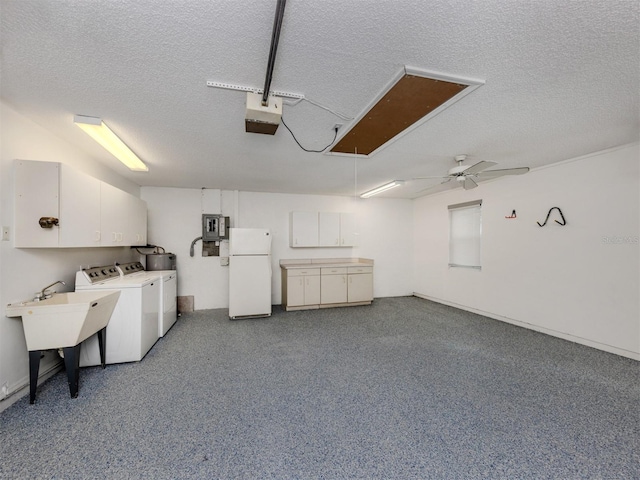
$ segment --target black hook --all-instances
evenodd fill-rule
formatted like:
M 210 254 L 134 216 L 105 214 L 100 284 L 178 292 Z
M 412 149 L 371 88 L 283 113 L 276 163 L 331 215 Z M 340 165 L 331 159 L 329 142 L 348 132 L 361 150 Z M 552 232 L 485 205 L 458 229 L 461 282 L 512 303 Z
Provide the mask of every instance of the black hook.
M 566 225 L 566 221 L 560 208 L 558 207 L 552 207 L 549 211 L 545 220 L 543 224 L 540 224 L 538 221 L 537 224 L 541 227 L 545 226 L 550 216 L 552 211 L 555 209 L 557 209 L 562 219 L 562 223 L 557 220 L 553 220 L 557 223 L 562 226 Z

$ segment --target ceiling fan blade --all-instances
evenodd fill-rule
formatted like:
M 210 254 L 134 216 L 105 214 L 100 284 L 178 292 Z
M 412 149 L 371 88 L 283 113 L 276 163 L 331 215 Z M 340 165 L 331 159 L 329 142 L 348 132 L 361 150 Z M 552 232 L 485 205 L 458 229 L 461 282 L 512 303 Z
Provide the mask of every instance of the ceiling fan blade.
M 430 186 L 417 192 L 416 191 L 416 195 L 437 187 L 441 185 L 443 185 L 451 181 L 453 179 L 450 177 L 429 177 L 432 178 L 446 178 L 444 181 L 438 184 Z
M 465 175 L 470 174 L 475 174 L 493 166 L 498 164 L 495 162 L 486 161 L 482 161 L 470 166 L 462 171 Z
M 422 176 L 420 177 L 413 177 L 411 180 L 433 179 L 447 179 L 444 181 L 450 181 L 452 177 L 450 176 Z
M 479 178 L 494 178 L 506 175 L 519 175 L 527 173 L 530 169 L 527 167 L 522 167 L 520 168 L 500 169 L 496 170 L 486 171 L 478 173 L 477 176 Z
M 464 189 L 467 190 L 472 189 L 477 187 L 479 185 L 470 177 L 465 177 L 463 184 Z

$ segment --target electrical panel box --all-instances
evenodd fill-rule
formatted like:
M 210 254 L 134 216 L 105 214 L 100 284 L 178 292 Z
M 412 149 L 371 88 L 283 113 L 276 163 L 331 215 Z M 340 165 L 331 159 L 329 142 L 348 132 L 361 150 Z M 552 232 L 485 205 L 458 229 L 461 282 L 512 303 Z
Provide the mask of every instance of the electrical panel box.
M 208 242 L 217 241 L 228 238 L 230 223 L 230 218 L 219 214 L 202 214 L 202 242 Z

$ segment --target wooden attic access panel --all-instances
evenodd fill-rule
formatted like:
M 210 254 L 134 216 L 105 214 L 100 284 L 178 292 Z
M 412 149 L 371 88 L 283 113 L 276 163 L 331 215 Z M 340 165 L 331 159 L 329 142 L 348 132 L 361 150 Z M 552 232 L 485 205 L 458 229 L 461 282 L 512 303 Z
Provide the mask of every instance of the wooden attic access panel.
M 413 125 L 460 93 L 471 85 L 406 73 L 400 78 L 364 116 L 335 145 L 330 151 L 334 153 L 369 155 L 402 132 Z

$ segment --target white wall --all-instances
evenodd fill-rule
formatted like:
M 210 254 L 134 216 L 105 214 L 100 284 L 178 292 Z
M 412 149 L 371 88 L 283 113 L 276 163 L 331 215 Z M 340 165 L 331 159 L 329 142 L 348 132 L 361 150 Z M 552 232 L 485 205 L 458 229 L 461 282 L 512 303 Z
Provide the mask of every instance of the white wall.
M 415 200 L 414 216 L 415 263 L 413 269 L 415 292 L 422 296 L 640 360 L 639 258 L 640 180 L 640 149 L 635 144 L 534 170 L 522 176 L 504 178 L 482 184 L 474 190 L 458 189 Z M 482 198 L 482 271 L 448 267 L 448 213 L 446 206 Z M 543 229 L 536 222 L 543 223 L 549 208 L 560 206 L 568 225 L 561 226 L 554 222 L 555 215 Z M 515 209 L 517 219 L 504 219 Z
M 178 255 L 179 295 L 194 295 L 196 309 L 228 308 L 228 267 L 221 266 L 219 257 L 201 257 L 201 242 L 196 245 L 194 258 L 188 256 L 191 241 L 201 235 L 201 213 L 221 213 L 232 217 L 232 226 L 269 228 L 273 233 L 273 304 L 281 304 L 278 260 L 285 258 L 328 258 L 348 256 L 374 258 L 374 297 L 402 296 L 414 293 L 633 358 L 640 358 L 639 263 L 639 146 L 629 146 L 533 171 L 526 175 L 490 181 L 471 191 L 455 190 L 413 201 L 375 198 L 365 200 L 341 197 L 146 187 L 139 188 L 15 112 L 10 106 L 0 102 L 0 225 L 13 227 L 13 161 L 19 159 L 63 162 L 147 200 L 149 212 L 149 240 Z M 11 242 L 0 242 L 0 305 L 31 298 L 36 291 L 58 279 L 68 282 L 64 290 L 73 290 L 75 272 L 83 265 L 97 265 L 139 259 L 129 248 L 64 249 L 14 249 Z M 292 210 L 356 212 L 361 240 L 356 248 L 291 249 L 288 245 L 288 214 Z M 448 226 L 447 205 L 479 198 L 483 199 L 483 270 L 448 269 Z M 0 400 L 28 382 L 28 357 L 20 320 L 0 316 Z M 561 206 L 568 223 L 564 228 L 552 222 L 542 229 L 534 222 L 543 220 L 551 206 Z M 42 372 L 59 361 L 50 353 L 41 364 Z M 503 218 L 516 208 L 518 216 L 514 221 Z
M 273 265 L 272 290 L 272 303 L 281 304 L 281 287 L 279 261 L 285 258 L 313 258 L 362 257 L 374 259 L 374 296 L 379 297 L 410 295 L 412 291 L 410 271 L 412 246 L 412 202 L 408 200 L 355 199 L 347 197 L 241 192 L 213 190 L 142 187 L 141 195 L 148 205 L 149 222 L 148 241 L 176 254 L 179 281 L 178 292 L 179 296 L 194 295 L 195 309 L 228 308 L 228 267 L 220 265 L 219 257 L 201 257 L 201 243 L 197 242 L 194 257 L 189 256 L 190 243 L 201 234 L 201 213 L 222 213 L 231 217 L 231 225 L 235 227 L 269 228 L 273 239 L 272 252 Z M 355 212 L 359 224 L 360 236 L 359 246 L 351 248 L 289 248 L 289 211 L 302 211 Z
M 13 228 L 13 165 L 15 159 L 49 161 L 65 163 L 135 195 L 139 195 L 139 187 L 120 177 L 103 165 L 90 159 L 84 154 L 20 115 L 4 103 L 0 103 L 0 224 Z M 83 265 L 103 265 L 132 259 L 131 248 L 59 249 L 13 249 L 12 240 L 0 242 L 0 306 L 34 297 L 35 292 L 57 280 L 66 281 L 66 287 L 57 287 L 57 291 L 73 291 L 76 271 Z M 6 318 L 3 311 L 0 315 L 0 400 L 28 383 L 28 355 L 20 318 Z M 40 371 L 44 372 L 59 363 L 57 356 L 49 353 L 41 362 Z

